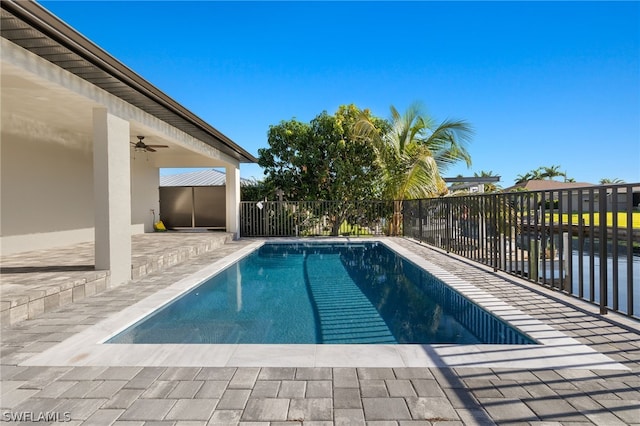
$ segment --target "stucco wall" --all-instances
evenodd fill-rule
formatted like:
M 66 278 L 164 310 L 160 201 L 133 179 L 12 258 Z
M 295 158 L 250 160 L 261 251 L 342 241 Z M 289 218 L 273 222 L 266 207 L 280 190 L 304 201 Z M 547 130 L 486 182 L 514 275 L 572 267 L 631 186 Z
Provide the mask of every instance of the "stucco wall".
M 148 232 L 153 232 L 153 217 L 151 209 L 155 211 L 157 221 L 159 217 L 159 169 L 152 165 L 151 159 L 147 159 L 147 154 L 143 153 L 136 153 L 135 159 L 131 157 L 131 200 L 133 233 Z M 154 155 L 149 152 L 149 156 Z
M 0 241 L 2 253 L 6 254 L 60 246 L 94 240 L 93 158 L 89 144 L 84 148 L 63 146 L 57 143 L 37 141 L 27 137 L 3 133 L 0 137 Z M 132 202 L 132 233 L 153 232 L 153 217 L 150 210 L 154 209 L 157 216 L 159 209 L 159 171 L 144 155 L 131 161 L 132 184 L 131 188 Z
M 43 244 L 47 239 L 58 240 L 85 241 L 89 235 L 92 239 L 94 221 L 92 155 L 90 150 L 77 147 L 69 148 L 56 143 L 36 141 L 27 137 L 2 133 L 0 149 L 1 164 L 0 175 L 1 179 L 0 230 L 3 252 L 9 252 L 17 240 L 16 236 L 31 235 L 37 247 L 38 234 L 53 234 L 42 236 Z

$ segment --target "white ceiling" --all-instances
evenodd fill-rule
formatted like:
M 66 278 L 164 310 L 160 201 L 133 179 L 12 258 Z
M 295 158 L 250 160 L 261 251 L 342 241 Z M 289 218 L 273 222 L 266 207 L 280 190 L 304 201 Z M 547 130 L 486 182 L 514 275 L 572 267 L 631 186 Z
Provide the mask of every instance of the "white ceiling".
M 95 101 L 26 71 L 6 61 L 2 61 L 0 79 L 0 95 L 1 129 L 3 134 L 16 135 L 24 138 L 35 139 L 41 142 L 62 144 L 69 148 L 92 151 L 92 109 L 100 105 Z M 202 158 L 202 166 L 225 165 L 205 156 L 197 149 L 189 149 L 180 142 L 155 129 L 143 125 L 135 121 L 130 121 L 130 142 L 137 142 L 137 135 L 145 136 L 144 143 L 152 145 L 169 145 L 168 149 L 160 149 L 155 153 L 149 153 L 150 158 L 158 157 L 165 168 L 174 163 L 172 167 L 193 166 L 194 156 Z M 181 164 L 182 157 L 189 157 L 189 164 Z M 205 150 L 212 150 L 206 144 L 200 143 Z

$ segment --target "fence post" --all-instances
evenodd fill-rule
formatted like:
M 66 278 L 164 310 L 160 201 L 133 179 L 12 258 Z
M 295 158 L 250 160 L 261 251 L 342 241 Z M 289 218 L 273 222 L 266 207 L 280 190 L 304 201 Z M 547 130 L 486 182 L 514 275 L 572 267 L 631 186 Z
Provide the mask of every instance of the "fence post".
M 446 214 L 445 229 L 446 247 L 446 251 L 448 254 L 451 250 L 451 241 L 452 237 L 451 232 L 452 232 L 451 228 L 452 228 L 451 224 L 452 220 L 451 211 L 451 203 L 449 199 L 446 205 Z
M 271 234 L 269 225 L 268 220 L 268 213 L 270 206 L 268 201 L 265 201 L 263 209 L 260 209 L 260 213 L 262 214 L 263 218 L 263 224 L 264 228 L 263 231 L 263 235 L 268 236 L 272 236 Z
M 572 271 L 568 268 L 571 264 L 571 260 L 572 253 L 570 233 L 566 232 L 562 232 L 562 240 L 563 260 L 564 264 L 562 270 L 564 275 L 565 276 L 561 277 L 563 285 L 563 290 L 570 294 L 572 293 L 571 282 L 570 278 Z M 571 218 L 568 219 L 571 221 Z
M 608 298 L 607 257 L 607 195 L 606 188 L 602 187 L 599 190 L 599 198 L 598 202 L 599 212 L 599 277 L 600 284 L 599 286 L 600 296 L 600 314 L 605 315 L 608 313 Z
M 493 208 L 493 230 L 494 234 L 493 243 L 493 269 L 495 273 L 498 269 L 500 254 L 499 250 L 500 246 L 500 230 L 498 220 L 499 222 L 499 213 L 498 204 L 499 200 L 497 196 L 492 194 L 490 199 L 492 200 Z
M 537 239 L 529 239 L 529 253 L 528 257 L 529 263 L 528 271 L 529 279 L 537 282 L 539 278 L 539 270 L 540 248 L 540 241 Z
M 422 199 L 421 199 L 419 200 L 418 201 L 418 211 L 419 231 L 419 237 L 418 239 L 421 243 L 423 239 L 423 221 L 422 217 L 423 213 L 422 208 Z

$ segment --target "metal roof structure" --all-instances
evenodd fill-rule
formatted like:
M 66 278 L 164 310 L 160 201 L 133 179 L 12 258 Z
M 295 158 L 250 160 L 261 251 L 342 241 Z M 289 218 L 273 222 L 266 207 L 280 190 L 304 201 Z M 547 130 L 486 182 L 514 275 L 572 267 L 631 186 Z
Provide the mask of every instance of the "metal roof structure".
M 226 183 L 226 177 L 225 173 L 215 169 L 211 169 L 207 170 L 204 170 L 177 174 L 160 177 L 160 187 L 181 187 L 204 186 L 224 186 Z M 241 179 L 241 185 L 248 181 L 245 179 Z
M 446 178 L 442 178 L 445 182 L 451 184 L 448 188 L 451 191 L 455 190 L 458 191 L 468 189 L 479 188 L 481 185 L 499 182 L 501 178 L 500 176 L 484 176 L 480 177 L 476 176 L 472 177 L 461 177 Z
M 217 149 L 242 163 L 256 163 L 257 159 L 226 136 L 188 110 L 44 8 L 33 1 L 1 0 L 0 5 L 0 35 L 10 41 L 89 82 Z
M 500 176 L 489 176 L 477 177 L 464 177 L 442 178 L 447 183 L 473 183 L 477 184 L 484 183 L 492 183 L 499 182 L 501 178 Z

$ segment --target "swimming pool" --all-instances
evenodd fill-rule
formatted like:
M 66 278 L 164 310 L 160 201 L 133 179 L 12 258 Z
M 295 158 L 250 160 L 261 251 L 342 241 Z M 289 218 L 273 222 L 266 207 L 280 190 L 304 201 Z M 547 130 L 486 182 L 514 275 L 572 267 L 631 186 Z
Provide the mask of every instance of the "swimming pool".
M 238 343 L 261 344 L 414 344 L 448 343 L 463 344 L 537 344 L 534 340 L 470 301 L 428 272 L 392 251 L 380 242 L 350 243 L 297 243 L 268 243 L 110 339 L 105 343 L 210 343 L 221 344 Z

